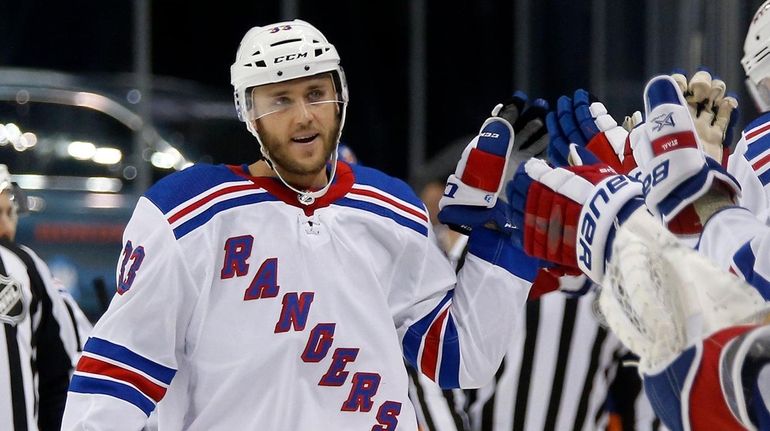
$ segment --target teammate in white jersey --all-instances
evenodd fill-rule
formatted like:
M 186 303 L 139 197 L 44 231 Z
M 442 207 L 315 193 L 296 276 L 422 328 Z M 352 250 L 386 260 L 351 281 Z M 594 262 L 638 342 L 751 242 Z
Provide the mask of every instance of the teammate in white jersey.
M 497 368 L 514 328 L 509 314 L 521 311 L 530 286 L 519 274 L 530 260 L 512 245 L 499 216 L 497 229 L 484 228 L 495 209 L 513 136 L 509 123 L 490 119 L 464 155 L 451 187 L 457 198 L 444 206 L 457 209 L 454 220 L 472 228 L 469 257 L 457 276 L 431 237 L 432 233 L 425 207 L 406 184 L 379 171 L 338 161 L 335 151 L 345 118 L 349 92 L 335 47 L 311 24 L 297 20 L 250 29 L 240 44 L 231 72 L 239 114 L 259 142 L 263 159 L 239 166 L 198 165 L 164 178 L 142 196 L 124 233 L 124 249 L 117 266 L 118 291 L 87 343 L 70 387 L 62 429 L 140 429 L 157 404 L 159 429 L 296 430 L 303 429 L 416 430 L 415 412 L 408 398 L 408 381 L 403 358 L 444 387 L 473 387 L 487 383 Z
M 0 411 L 0 430 L 59 430 L 69 381 L 78 350 L 76 332 L 63 299 L 57 290 L 47 266 L 29 249 L 13 242 L 15 235 L 19 209 L 23 204 L 5 165 L 0 165 L 0 330 Z
M 529 161 L 514 179 L 514 205 L 518 220 L 544 220 L 537 223 L 522 223 L 524 247 L 531 255 L 578 268 L 603 287 L 599 303 L 610 327 L 626 345 L 640 356 L 639 370 L 655 412 L 672 429 L 768 429 L 770 418 L 768 404 L 770 326 L 766 326 L 769 308 L 763 297 L 770 258 L 770 228 L 745 209 L 734 205 L 741 191 L 737 181 L 706 151 L 678 83 L 668 76 L 653 77 L 645 89 L 646 122 L 642 127 L 633 152 L 645 186 L 619 174 L 603 164 L 587 165 L 593 156 L 574 144 L 570 146 L 571 159 L 581 162 L 570 168 L 553 168 L 538 160 Z M 703 228 L 699 250 L 714 261 L 703 259 L 662 227 L 689 211 Z M 729 266 L 738 277 L 716 268 L 713 262 Z

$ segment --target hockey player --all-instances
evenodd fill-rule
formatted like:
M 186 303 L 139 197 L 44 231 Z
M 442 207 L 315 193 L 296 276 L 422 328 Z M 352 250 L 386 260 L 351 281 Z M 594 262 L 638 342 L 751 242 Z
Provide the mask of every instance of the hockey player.
M 770 164 L 768 163 L 770 151 L 770 138 L 767 134 L 770 130 L 770 82 L 770 60 L 764 55 L 770 46 L 770 1 L 766 1 L 757 10 L 750 24 L 744 43 L 744 55 L 741 62 L 747 77 L 746 85 L 756 106 L 763 114 L 747 125 L 728 162 L 728 171 L 738 179 L 742 187 L 741 205 L 751 210 L 762 221 L 767 221 L 770 208 L 770 190 L 767 186 L 770 182 Z
M 644 178 L 644 194 L 640 183 L 616 174 L 606 164 L 555 169 L 539 161 L 531 160 L 515 178 L 512 196 L 525 249 L 534 256 L 577 267 L 602 286 L 601 307 L 611 328 L 640 358 L 639 368 L 655 411 L 672 430 L 769 428 L 765 365 L 770 359 L 766 352 L 768 306 L 758 292 L 763 289 L 761 278 L 745 275 L 763 272 L 769 257 L 766 244 L 770 230 L 746 210 L 734 205 L 739 192 L 738 183 L 712 158 L 706 156 L 678 84 L 668 76 L 655 77 L 644 90 L 647 121 L 643 126 L 644 137 L 633 151 Z M 743 273 L 751 287 L 691 251 L 651 217 L 649 211 L 666 224 L 685 211 L 691 211 L 705 227 L 700 243 L 701 252 L 713 258 L 731 248 L 732 237 L 753 238 L 751 248 L 757 257 L 748 267 L 744 260 Z M 586 162 L 591 156 L 572 144 L 572 159 Z
M 118 291 L 87 343 L 70 387 L 62 429 L 140 429 L 158 402 L 159 428 L 198 430 L 221 429 L 297 430 L 301 429 L 414 430 L 418 426 L 409 399 L 403 358 L 443 387 L 480 386 L 491 378 L 513 333 L 510 314 L 521 311 L 530 286 L 520 275 L 528 258 L 511 244 L 497 199 L 513 137 L 510 124 L 496 117 L 488 120 L 463 156 L 450 186 L 454 193 L 452 221 L 471 227 L 470 251 L 462 270 L 456 275 L 434 241 L 424 206 L 404 183 L 375 170 L 338 161 L 335 150 L 345 119 L 349 92 L 335 47 L 313 25 L 297 20 L 250 29 L 240 44 L 231 73 L 238 113 L 259 142 L 262 160 L 238 166 L 198 165 L 164 178 L 142 196 L 124 233 L 124 249 L 117 268 Z M 485 228 L 494 217 L 498 229 Z
M 59 430 L 70 376 L 76 357 L 77 347 L 75 331 L 62 298 L 57 291 L 47 266 L 29 249 L 13 242 L 19 209 L 23 206 L 6 166 L 0 164 L 0 329 L 0 426 L 2 430 Z

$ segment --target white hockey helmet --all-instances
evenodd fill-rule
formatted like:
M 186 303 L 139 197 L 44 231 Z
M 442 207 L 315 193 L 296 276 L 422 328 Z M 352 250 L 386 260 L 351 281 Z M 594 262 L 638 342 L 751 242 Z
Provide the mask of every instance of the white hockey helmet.
M 757 106 L 762 111 L 770 111 L 770 0 L 766 0 L 758 9 L 754 15 L 748 29 L 744 44 L 744 55 L 741 62 L 747 77 L 746 83 L 749 91 Z
M 331 72 L 339 99 L 342 103 L 343 114 L 348 101 L 348 92 L 346 80 L 340 64 L 340 56 L 335 48 L 318 29 L 304 21 L 296 19 L 291 21 L 282 22 L 267 26 L 251 28 L 242 39 L 234 62 L 231 67 L 231 83 L 234 88 L 235 105 L 240 119 L 248 123 L 252 119 L 251 110 L 250 89 L 257 86 L 311 76 L 326 72 Z

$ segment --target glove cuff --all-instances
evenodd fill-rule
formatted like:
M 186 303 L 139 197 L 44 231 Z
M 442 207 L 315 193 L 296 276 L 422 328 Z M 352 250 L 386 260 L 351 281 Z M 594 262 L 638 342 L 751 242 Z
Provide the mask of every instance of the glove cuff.
M 616 225 L 620 225 L 629 215 L 641 205 L 641 200 L 636 198 L 642 197 L 642 185 L 626 176 L 617 175 L 609 177 L 598 183 L 592 190 L 590 195 L 583 206 L 578 221 L 578 228 L 576 250 L 578 267 L 593 281 L 600 282 L 603 277 L 606 257 L 606 253 L 610 248 L 611 235 Z
M 711 158 L 705 158 L 705 162 L 698 171 L 672 189 L 656 186 L 654 173 L 645 179 L 645 187 L 648 187 L 648 181 L 653 183 L 645 197 L 648 207 L 653 214 L 668 224 L 673 220 L 684 210 L 715 187 L 722 187 L 734 202 L 740 195 L 741 191 L 740 186 L 735 178 L 724 170 L 720 164 Z M 674 155 L 678 158 L 686 155 L 681 153 Z

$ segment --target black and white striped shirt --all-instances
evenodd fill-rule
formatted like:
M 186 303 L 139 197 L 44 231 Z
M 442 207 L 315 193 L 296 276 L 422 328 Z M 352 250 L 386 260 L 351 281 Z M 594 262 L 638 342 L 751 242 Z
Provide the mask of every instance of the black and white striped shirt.
M 5 241 L 0 241 L 0 273 L 20 283 L 24 302 L 24 318 L 16 324 L 1 323 L 0 340 L 0 429 L 20 431 L 29 430 L 59 430 L 66 397 L 66 393 L 77 350 L 76 334 L 63 299 L 57 290 L 47 266 L 30 249 Z

